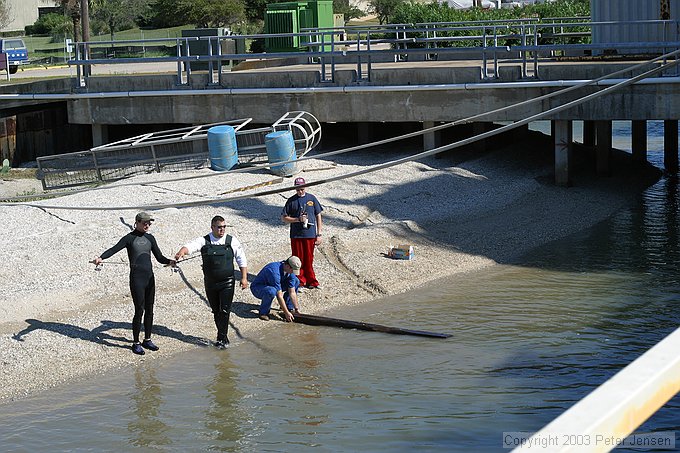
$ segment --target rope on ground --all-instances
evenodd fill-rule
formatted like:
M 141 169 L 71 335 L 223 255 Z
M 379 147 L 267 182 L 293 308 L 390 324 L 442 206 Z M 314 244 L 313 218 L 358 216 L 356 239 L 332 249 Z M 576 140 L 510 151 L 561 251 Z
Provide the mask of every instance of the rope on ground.
M 665 61 L 680 54 L 680 49 L 645 62 L 637 64 L 610 74 L 535 98 L 449 123 L 387 139 L 321 154 L 313 157 L 304 157 L 293 162 L 311 159 L 317 159 L 355 151 L 417 136 L 465 123 L 491 115 L 537 102 L 587 86 L 592 85 L 609 78 L 663 60 L 662 64 L 636 76 L 622 81 L 596 92 L 493 130 L 446 145 L 409 156 L 353 172 L 307 183 L 303 187 L 310 187 L 359 176 L 413 161 L 473 143 L 514 129 L 605 95 L 676 66 L 680 64 L 680 60 Z M 1 202 L 0 206 L 25 206 L 46 209 L 97 211 L 177 208 L 201 206 L 219 203 L 231 202 L 251 198 L 256 198 L 288 191 L 288 187 L 229 197 L 220 197 L 187 202 L 145 205 L 84 207 L 80 206 L 64 206 L 17 202 L 13 203 Z M 260 164 L 245 168 L 241 168 L 215 174 L 199 175 L 152 182 L 154 184 L 182 181 L 227 174 L 251 171 L 255 169 L 268 168 L 274 165 L 282 165 L 287 162 L 278 162 L 274 164 Z M 132 185 L 145 185 L 145 183 L 128 183 L 114 186 L 118 187 Z M 79 191 L 101 190 L 105 187 Z
M 219 195 L 225 195 L 229 193 L 242 192 L 254 189 L 280 183 L 284 182 L 284 178 L 276 178 L 272 180 L 248 186 L 244 186 L 234 189 L 220 193 Z

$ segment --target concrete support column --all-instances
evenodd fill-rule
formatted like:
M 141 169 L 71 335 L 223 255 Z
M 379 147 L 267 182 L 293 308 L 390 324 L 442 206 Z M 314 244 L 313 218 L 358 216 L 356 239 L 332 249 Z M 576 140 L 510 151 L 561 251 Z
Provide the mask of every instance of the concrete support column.
M 357 125 L 357 138 L 359 144 L 365 144 L 370 142 L 370 132 L 371 128 L 370 123 L 364 122 L 358 122 Z
M 425 151 L 433 149 L 438 146 L 438 142 L 437 138 L 438 132 L 428 132 L 423 135 L 423 150 Z M 422 126 L 423 130 L 431 128 L 435 126 L 435 123 L 431 121 L 423 121 Z
M 678 173 L 678 120 L 664 120 L 664 163 L 665 171 L 671 173 Z
M 634 120 L 632 123 L 632 134 L 631 138 L 632 144 L 632 160 L 636 163 L 645 163 L 647 160 L 647 122 L 644 120 Z
M 475 136 L 483 133 L 487 131 L 487 122 L 473 122 L 473 135 Z M 483 140 L 478 140 L 473 143 L 475 152 L 484 152 L 486 149 L 486 139 L 481 139 Z
M 583 121 L 583 145 L 588 146 L 594 146 L 596 142 L 596 132 L 595 121 Z
M 92 137 L 93 147 L 101 146 L 108 143 L 108 126 L 103 124 L 92 124 Z
M 596 121 L 596 171 L 598 175 L 609 176 L 611 172 L 612 136 L 612 121 Z
M 570 174 L 572 159 L 573 127 L 572 121 L 566 120 L 557 120 L 553 121 L 555 162 L 555 181 L 556 185 L 566 187 L 570 185 Z

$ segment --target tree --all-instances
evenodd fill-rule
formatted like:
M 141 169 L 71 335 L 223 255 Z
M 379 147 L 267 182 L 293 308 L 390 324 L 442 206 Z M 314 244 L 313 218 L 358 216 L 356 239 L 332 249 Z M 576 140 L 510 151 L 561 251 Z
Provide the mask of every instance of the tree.
M 245 20 L 246 16 L 245 10 L 245 6 L 242 0 L 194 0 L 192 3 L 192 8 L 189 16 L 191 23 L 195 24 L 197 28 L 207 28 L 231 26 Z
M 81 28 L 80 0 L 61 0 L 61 4 L 64 9 L 65 13 L 71 18 L 73 29 L 73 34 L 75 42 L 80 42 L 82 37 Z
M 244 0 L 246 8 L 246 14 L 248 22 L 264 21 L 265 14 L 266 8 L 267 3 L 272 3 L 272 1 L 266 0 Z
M 26 34 L 32 35 L 36 34 L 43 35 L 48 35 L 52 37 L 52 42 L 60 42 L 66 37 L 72 37 L 73 30 L 72 27 L 71 19 L 62 13 L 49 13 L 39 17 L 37 21 L 32 24 L 25 27 Z
M 157 26 L 162 27 L 175 26 L 190 23 L 200 28 L 205 28 L 231 26 L 246 20 L 246 9 L 244 0 L 156 0 L 150 5 L 154 17 L 151 21 Z
M 131 25 L 138 17 L 142 16 L 149 4 L 149 0 L 90 0 L 91 14 L 92 18 L 101 21 L 105 23 L 111 36 L 111 41 L 114 41 L 114 33 L 119 30 L 124 26 Z
M 364 13 L 359 7 L 350 0 L 333 0 L 333 12 L 337 14 L 343 14 L 345 22 L 355 18 L 363 17 Z
M 0 28 L 3 28 L 12 22 L 13 18 L 11 6 L 9 3 L 9 0 L 0 0 Z
M 404 0 L 370 0 L 369 3 L 370 10 L 377 15 L 380 24 L 384 24 L 389 23 L 391 15 L 400 4 L 404 3 Z

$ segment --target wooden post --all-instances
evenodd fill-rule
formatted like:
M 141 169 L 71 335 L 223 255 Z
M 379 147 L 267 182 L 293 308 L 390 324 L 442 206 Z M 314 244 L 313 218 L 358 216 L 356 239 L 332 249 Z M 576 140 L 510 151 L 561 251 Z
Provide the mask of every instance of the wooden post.
M 370 123 L 364 122 L 357 123 L 357 138 L 359 144 L 365 144 L 370 142 Z
M 308 325 L 336 327 L 388 333 L 402 335 L 407 335 L 422 336 L 434 338 L 440 338 L 444 339 L 452 336 L 448 334 L 432 332 L 399 328 L 348 320 L 326 317 L 322 316 L 297 313 L 294 316 L 294 322 Z
M 664 163 L 665 171 L 671 173 L 678 173 L 678 120 L 664 120 Z
M 436 132 L 430 132 L 423 134 L 423 150 L 425 151 L 433 149 L 437 146 L 437 141 Z M 424 130 L 434 127 L 435 123 L 432 121 L 423 121 L 422 126 Z
M 611 175 L 612 132 L 612 121 L 606 121 L 598 120 L 596 123 L 596 171 L 598 175 L 607 176 Z
M 595 122 L 593 121 L 583 120 L 583 145 L 588 146 L 594 146 L 596 142 L 596 131 Z
M 473 122 L 473 135 L 475 136 L 484 133 L 488 130 L 486 122 Z M 484 152 L 486 149 L 486 139 L 482 139 L 474 142 L 473 145 L 476 152 Z
M 644 120 L 634 120 L 632 123 L 632 134 L 631 138 L 632 142 L 632 160 L 636 163 L 643 163 L 647 161 L 647 122 Z
M 566 187 L 570 185 L 570 174 L 572 157 L 573 127 L 572 121 L 566 120 L 555 120 L 553 123 L 554 136 L 553 134 L 555 161 L 555 181 L 556 185 Z

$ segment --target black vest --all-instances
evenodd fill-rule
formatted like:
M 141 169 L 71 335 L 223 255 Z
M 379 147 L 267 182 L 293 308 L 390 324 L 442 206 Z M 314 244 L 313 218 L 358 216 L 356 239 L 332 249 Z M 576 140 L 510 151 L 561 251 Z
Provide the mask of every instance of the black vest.
M 200 250 L 203 262 L 203 272 L 206 280 L 216 282 L 226 280 L 234 276 L 234 264 L 233 266 L 234 255 L 231 243 L 232 239 L 230 235 L 226 236 L 224 245 L 211 244 L 210 239 L 210 235 L 205 235 L 206 244 Z

